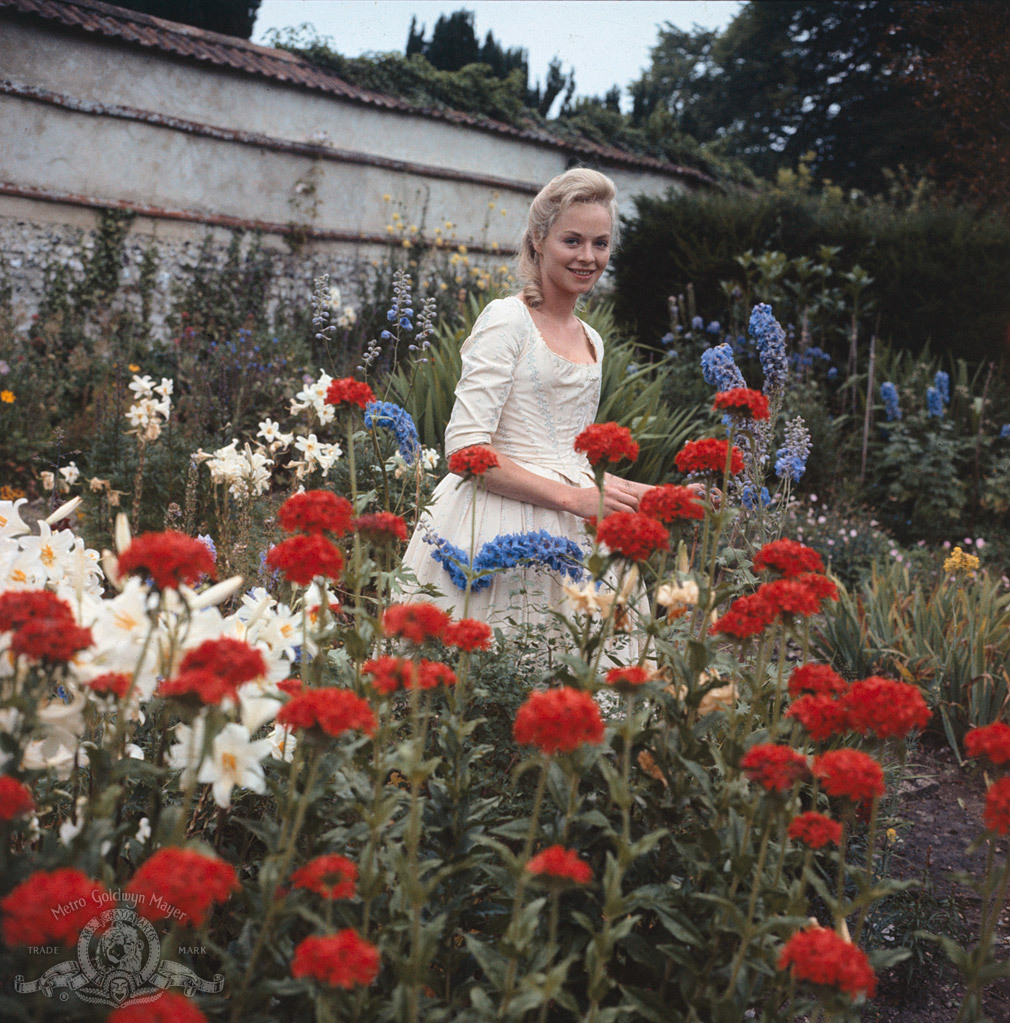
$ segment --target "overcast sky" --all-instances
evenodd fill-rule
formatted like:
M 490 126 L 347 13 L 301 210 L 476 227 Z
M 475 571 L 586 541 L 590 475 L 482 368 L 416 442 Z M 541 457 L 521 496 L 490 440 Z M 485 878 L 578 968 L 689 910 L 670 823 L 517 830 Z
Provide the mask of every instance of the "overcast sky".
M 252 40 L 265 44 L 268 30 L 311 23 L 320 34 L 332 37 L 334 49 L 345 56 L 357 56 L 365 52 L 404 51 L 412 15 L 416 15 L 428 38 L 439 16 L 463 9 L 474 12 L 475 33 L 481 43 L 489 30 L 504 49 L 522 47 L 528 51 L 531 84 L 544 79 L 550 59 L 557 54 L 566 69 L 575 69 L 576 95 L 604 95 L 614 83 L 624 89 L 650 64 L 649 54 L 658 39 L 658 27 L 667 21 L 685 31 L 697 27 L 722 30 L 743 4 L 737 0 L 479 0 L 419 0 L 261 0 Z M 630 107 L 625 95 L 621 106 Z

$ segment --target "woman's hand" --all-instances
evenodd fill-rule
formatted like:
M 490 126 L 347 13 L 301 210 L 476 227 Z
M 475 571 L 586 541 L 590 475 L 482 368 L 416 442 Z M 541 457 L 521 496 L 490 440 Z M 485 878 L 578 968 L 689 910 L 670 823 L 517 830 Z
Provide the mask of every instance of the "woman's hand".
M 638 497 L 624 488 L 612 485 L 605 480 L 603 491 L 603 516 L 620 511 L 633 512 L 637 510 Z M 595 487 L 574 488 L 574 496 L 570 510 L 574 514 L 583 518 L 597 517 L 600 513 L 600 491 Z

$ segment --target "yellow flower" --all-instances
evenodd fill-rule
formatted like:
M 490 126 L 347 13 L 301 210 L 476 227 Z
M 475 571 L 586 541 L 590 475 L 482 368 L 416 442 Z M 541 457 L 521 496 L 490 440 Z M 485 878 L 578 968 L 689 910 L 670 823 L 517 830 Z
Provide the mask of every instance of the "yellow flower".
M 394 233 L 394 229 L 393 225 L 389 224 L 387 224 L 385 229 L 388 234 L 390 234 Z
M 492 201 L 488 203 L 488 208 L 492 210 L 494 209 L 496 204 Z
M 384 193 L 382 196 L 382 200 L 385 202 L 391 202 L 391 195 L 388 193 Z
M 459 244 L 457 251 L 461 254 L 467 254 L 467 247 L 463 244 Z
M 405 238 L 401 243 L 402 247 L 408 249 L 412 246 L 410 240 Z
M 140 373 L 140 366 L 132 363 L 128 365 L 128 370 L 133 373 Z
M 506 216 L 507 215 L 507 211 L 504 207 L 500 211 L 500 212 L 502 216 Z
M 15 394 L 9 390 L 0 391 L 0 401 L 7 404 L 11 404 L 15 402 Z
M 980 563 L 978 557 L 963 552 L 960 546 L 956 546 L 949 557 L 945 559 L 943 567 L 945 573 L 954 574 L 962 572 L 966 573 L 974 573 L 978 568 Z

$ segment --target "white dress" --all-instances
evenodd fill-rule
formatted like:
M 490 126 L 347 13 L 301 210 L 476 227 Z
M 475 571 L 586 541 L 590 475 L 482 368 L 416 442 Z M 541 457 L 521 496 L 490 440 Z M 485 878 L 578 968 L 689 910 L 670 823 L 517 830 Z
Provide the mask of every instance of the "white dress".
M 445 454 L 473 445 L 487 444 L 536 475 L 578 486 L 595 485 L 589 461 L 572 447 L 576 436 L 595 420 L 600 397 L 603 343 L 597 331 L 582 323 L 597 357 L 592 364 L 573 363 L 549 349 L 524 303 L 516 296 L 492 301 L 481 313 L 462 349 L 462 371 L 445 437 Z M 477 489 L 475 533 L 471 543 L 474 484 L 449 473 L 437 486 L 428 512 L 422 516 L 405 553 L 404 562 L 421 584 L 433 584 L 444 596 L 432 600 L 454 616 L 474 618 L 508 629 L 509 624 L 538 624 L 550 621 L 548 608 L 560 608 L 564 597 L 561 575 L 544 569 L 510 568 L 493 576 L 491 586 L 470 594 L 464 609 L 464 592 L 454 584 L 445 568 L 432 557 L 435 548 L 423 538 L 431 533 L 447 540 L 469 555 L 497 536 L 542 530 L 574 541 L 586 551 L 589 545 L 581 518 Z

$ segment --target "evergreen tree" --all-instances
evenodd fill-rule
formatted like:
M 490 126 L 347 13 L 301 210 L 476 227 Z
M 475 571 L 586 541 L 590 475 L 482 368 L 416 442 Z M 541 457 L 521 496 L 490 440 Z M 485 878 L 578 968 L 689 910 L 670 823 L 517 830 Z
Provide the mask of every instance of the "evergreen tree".
M 168 20 L 179 22 L 199 28 L 247 39 L 251 37 L 257 13 L 261 0 L 115 0 L 118 6 Z
M 441 14 L 436 23 L 431 40 L 425 44 L 423 54 L 435 68 L 442 70 L 455 71 L 467 65 L 479 62 L 479 46 L 474 29 L 474 13 L 466 10 L 458 10 L 447 17 Z

